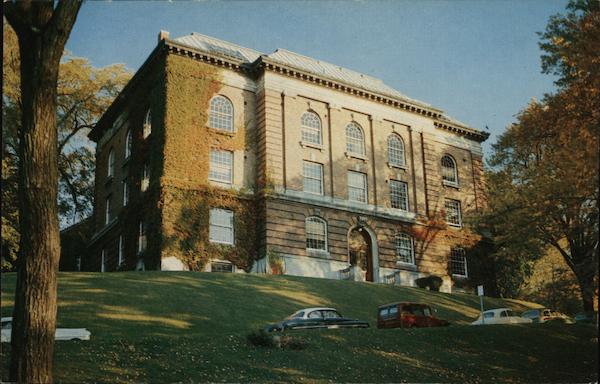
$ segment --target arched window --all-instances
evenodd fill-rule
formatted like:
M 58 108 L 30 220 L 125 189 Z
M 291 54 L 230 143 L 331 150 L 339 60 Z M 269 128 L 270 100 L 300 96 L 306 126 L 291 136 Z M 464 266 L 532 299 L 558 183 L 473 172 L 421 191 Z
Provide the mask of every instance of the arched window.
M 131 129 L 127 131 L 127 132 L 125 144 L 125 159 L 127 159 L 131 156 L 132 150 L 133 141 L 133 137 Z
M 211 99 L 210 103 L 209 122 L 209 127 L 216 129 L 223 130 L 229 132 L 233 132 L 233 106 L 230 100 L 223 96 L 217 95 Z
M 397 134 L 393 134 L 388 137 L 388 160 L 390 165 L 403 166 L 405 165 L 404 144 L 401 138 Z
M 347 152 L 352 154 L 365 155 L 364 138 L 362 129 L 357 123 L 352 122 L 346 126 L 346 130 Z
M 327 251 L 327 227 L 326 222 L 322 219 L 318 217 L 312 216 L 305 219 L 306 237 L 306 248 L 316 250 Z
M 395 242 L 397 261 L 399 263 L 415 264 L 414 259 L 413 238 L 409 235 L 405 233 L 398 233 L 395 238 Z
M 444 183 L 454 185 L 458 185 L 458 179 L 456 163 L 452 157 L 448 155 L 444 155 L 441 160 L 442 174 L 442 179 Z
M 301 138 L 303 142 L 305 142 L 320 145 L 322 144 L 322 132 L 321 123 L 320 119 L 316 113 L 308 111 L 302 114 L 301 119 Z
M 151 125 L 152 125 L 151 111 L 149 108 L 145 116 L 143 126 L 143 137 L 144 139 L 148 137 L 151 133 L 152 129 Z
M 115 166 L 115 154 L 113 149 L 110 149 L 110 151 L 108 157 L 108 162 L 107 175 L 109 178 L 114 176 Z

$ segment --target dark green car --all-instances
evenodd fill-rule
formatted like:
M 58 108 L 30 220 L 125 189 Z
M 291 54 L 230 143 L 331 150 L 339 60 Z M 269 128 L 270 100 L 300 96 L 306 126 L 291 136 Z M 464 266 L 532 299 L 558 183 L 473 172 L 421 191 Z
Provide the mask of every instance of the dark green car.
M 280 322 L 266 326 L 264 329 L 267 332 L 280 332 L 295 329 L 309 329 L 326 328 L 330 329 L 343 328 L 369 328 L 369 322 L 343 317 L 335 308 L 306 308 L 296 312 Z

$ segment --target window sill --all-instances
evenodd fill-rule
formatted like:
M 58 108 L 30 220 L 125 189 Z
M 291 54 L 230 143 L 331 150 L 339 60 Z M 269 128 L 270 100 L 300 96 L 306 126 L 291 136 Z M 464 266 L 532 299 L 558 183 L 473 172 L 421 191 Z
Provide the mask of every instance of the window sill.
M 468 275 L 464 275 L 452 274 L 452 278 L 461 279 L 459 280 L 464 280 L 468 279 Z
M 400 261 L 397 261 L 396 263 L 396 267 L 400 269 L 414 271 L 418 270 L 416 265 L 412 263 L 408 263 Z
M 448 182 L 450 181 L 443 180 L 442 183 L 443 186 L 454 188 L 458 190 L 460 187 L 458 183 Z
M 389 162 L 387 162 L 387 166 L 390 168 L 394 168 L 401 169 L 405 171 L 407 170 L 407 166 L 405 165 L 398 164 L 394 164 Z
M 309 191 L 304 190 L 301 192 L 316 196 L 324 196 L 324 193 L 320 192 L 322 193 L 320 193 Z
M 220 241 L 214 240 L 210 240 L 209 238 L 209 242 L 213 244 L 217 244 L 223 246 L 228 246 L 233 247 L 236 245 L 233 243 Z
M 304 141 L 300 141 L 299 143 L 301 147 L 311 148 L 319 150 L 319 151 L 323 151 L 324 148 L 323 145 L 319 144 L 312 143 Z
M 344 153 L 347 158 L 353 158 L 361 160 L 365 162 L 367 161 L 367 157 L 364 155 L 355 153 L 345 152 Z
M 228 181 L 224 181 L 210 178 L 208 179 L 210 183 L 220 187 L 228 188 L 229 189 L 233 187 L 233 183 Z
M 234 137 L 236 133 L 236 131 L 229 131 L 217 128 L 214 128 L 207 125 L 206 128 L 211 132 L 225 136 L 230 137 Z
M 353 200 L 348 199 L 347 201 L 352 204 L 366 205 L 369 204 L 365 201 L 366 202 Z
M 307 256 L 312 256 L 325 258 L 329 258 L 330 254 L 329 252 L 324 250 L 307 248 L 306 250 Z
M 446 222 L 446 224 L 450 227 L 458 229 L 462 228 L 462 224 L 455 224 Z

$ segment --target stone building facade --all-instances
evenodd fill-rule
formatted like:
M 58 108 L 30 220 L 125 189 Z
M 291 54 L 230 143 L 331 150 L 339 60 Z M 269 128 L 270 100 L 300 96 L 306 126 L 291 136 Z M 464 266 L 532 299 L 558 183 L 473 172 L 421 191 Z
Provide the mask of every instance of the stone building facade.
M 414 285 L 417 278 L 432 275 L 442 276 L 445 292 L 459 286 L 469 277 L 465 251 L 479 239 L 464 228 L 463 218 L 484 205 L 481 143 L 488 135 L 445 116 L 442 110 L 407 97 L 372 77 L 281 49 L 268 55 L 196 33 L 173 40 L 163 31 L 155 49 L 89 135 L 97 143 L 94 233 L 83 269 L 101 271 L 136 269 L 272 272 L 275 265 L 286 274 Z

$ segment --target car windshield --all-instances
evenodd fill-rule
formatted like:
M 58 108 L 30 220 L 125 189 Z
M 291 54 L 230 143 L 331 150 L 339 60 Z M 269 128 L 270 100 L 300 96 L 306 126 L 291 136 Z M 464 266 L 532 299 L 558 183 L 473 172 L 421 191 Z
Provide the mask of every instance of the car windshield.
M 288 320 L 298 318 L 302 318 L 304 315 L 304 311 L 298 311 L 294 313 L 286 318 L 286 320 Z

